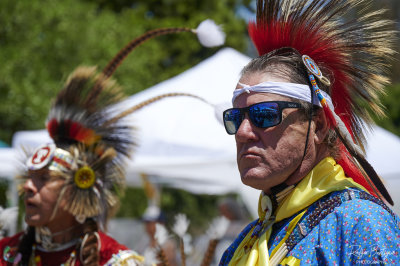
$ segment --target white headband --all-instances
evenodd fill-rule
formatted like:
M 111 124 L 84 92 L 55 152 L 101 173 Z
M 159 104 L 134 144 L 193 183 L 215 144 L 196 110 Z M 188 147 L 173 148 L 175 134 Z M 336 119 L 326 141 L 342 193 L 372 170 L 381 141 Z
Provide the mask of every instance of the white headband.
M 250 91 L 257 92 L 261 92 L 272 93 L 297 99 L 307 102 L 311 103 L 311 95 L 310 86 L 303 84 L 290 83 L 280 82 L 265 82 L 251 86 L 238 82 L 239 85 L 243 86 L 243 88 L 234 90 L 232 100 L 232 104 L 238 96 L 245 92 L 250 94 Z M 324 96 L 329 106 L 334 110 L 333 107 L 332 101 L 329 95 L 325 92 L 321 90 L 322 95 Z M 316 95 L 314 95 L 313 100 L 313 104 L 322 107 Z

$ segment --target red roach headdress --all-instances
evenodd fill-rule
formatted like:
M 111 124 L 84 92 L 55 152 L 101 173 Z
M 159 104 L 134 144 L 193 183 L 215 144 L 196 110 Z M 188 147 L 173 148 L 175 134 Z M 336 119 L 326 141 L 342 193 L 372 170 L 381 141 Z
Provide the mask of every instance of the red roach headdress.
M 395 35 L 393 22 L 383 18 L 384 10 L 370 11 L 370 2 L 366 0 L 257 0 L 257 21 L 249 23 L 249 34 L 260 55 L 263 55 L 277 49 L 290 46 L 303 55 L 307 55 L 314 60 L 317 65 L 329 71 L 331 76 L 331 94 L 336 120 L 341 120 L 344 128 L 336 126 L 338 121 L 330 121 L 331 126 L 335 129 L 343 143 L 340 148 L 341 158 L 339 162 L 343 167 L 347 175 L 376 195 L 384 197 L 389 203 L 394 204 L 391 199 L 380 179 L 364 157 L 362 153 L 365 140 L 363 131 L 373 122 L 368 112 L 373 112 L 379 115 L 384 115 L 378 96 L 383 92 L 384 86 L 388 84 L 388 79 L 385 73 L 388 69 L 387 63 L 394 52 L 393 47 Z M 328 116 L 328 120 L 334 120 L 334 116 Z

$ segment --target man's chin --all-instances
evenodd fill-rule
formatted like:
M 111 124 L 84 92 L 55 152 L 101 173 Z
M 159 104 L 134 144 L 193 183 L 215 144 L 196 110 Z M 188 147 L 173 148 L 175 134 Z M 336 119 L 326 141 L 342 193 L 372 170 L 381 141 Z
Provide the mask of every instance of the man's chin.
M 265 172 L 263 175 L 260 171 L 256 171 L 258 170 L 253 168 L 246 171 L 241 175 L 241 179 L 242 183 L 252 188 L 268 192 L 273 185 L 270 181 L 272 181 L 268 178 L 267 178 Z
M 258 176 L 254 175 L 246 174 L 247 175 L 243 175 L 241 178 L 242 183 L 246 185 L 256 189 L 261 190 L 264 188 L 265 184 L 265 180 L 262 178 Z
M 28 226 L 40 226 L 42 223 L 39 215 L 35 215 L 29 216 L 26 215 L 25 217 L 25 221 Z

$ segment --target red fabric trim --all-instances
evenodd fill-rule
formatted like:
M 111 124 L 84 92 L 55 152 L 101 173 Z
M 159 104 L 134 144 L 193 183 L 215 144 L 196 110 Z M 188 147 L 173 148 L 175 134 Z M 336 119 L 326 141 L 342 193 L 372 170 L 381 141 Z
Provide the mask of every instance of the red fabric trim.
M 110 260 L 113 254 L 117 254 L 121 250 L 128 250 L 127 247 L 119 243 L 114 239 L 102 232 L 99 232 L 100 239 L 101 243 L 100 256 L 100 265 L 104 265 L 108 260 Z M 42 265 L 59 265 L 64 262 L 69 258 L 72 251 L 73 251 L 74 247 L 61 251 L 57 252 L 42 252 L 38 250 L 36 252 L 41 258 Z M 4 261 L 3 256 L 3 252 L 6 246 L 15 247 L 15 252 L 11 254 L 14 256 L 16 255 L 16 249 L 22 236 L 23 232 L 21 232 L 13 236 L 4 238 L 0 240 L 0 250 L 1 254 L 0 262 L 0 266 L 4 266 L 13 265 Z M 81 265 L 78 254 L 77 261 L 75 265 L 77 266 Z
M 71 168 L 71 165 L 67 162 L 63 160 L 62 159 L 57 157 L 58 156 L 54 156 L 53 159 L 54 162 L 58 163 L 67 168 Z

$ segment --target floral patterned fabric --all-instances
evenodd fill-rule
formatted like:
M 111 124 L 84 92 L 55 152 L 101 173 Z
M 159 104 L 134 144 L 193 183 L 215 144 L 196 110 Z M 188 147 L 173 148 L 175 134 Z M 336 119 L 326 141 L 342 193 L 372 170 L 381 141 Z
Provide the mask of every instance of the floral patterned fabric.
M 377 200 L 378 204 L 370 200 L 357 198 L 343 202 L 327 215 L 319 221 L 317 225 L 311 226 L 312 230 L 291 249 L 285 257 L 291 257 L 293 264 L 308 265 L 366 265 L 377 264 L 400 265 L 400 221 L 397 215 L 393 214 L 387 207 L 383 207 L 383 203 Z M 269 252 L 272 253 L 272 251 L 280 242 L 286 234 L 290 222 L 296 215 L 292 216 L 274 225 L 274 229 L 269 241 Z M 349 192 L 357 194 L 361 191 L 355 188 L 351 188 L 346 190 L 331 193 L 310 206 L 306 214 L 301 220 L 306 221 L 306 217 L 323 201 L 328 200 L 345 192 Z M 221 260 L 220 265 L 228 265 L 237 244 L 241 242 L 242 233 L 226 252 Z

